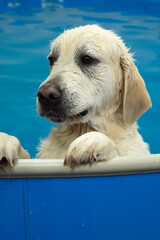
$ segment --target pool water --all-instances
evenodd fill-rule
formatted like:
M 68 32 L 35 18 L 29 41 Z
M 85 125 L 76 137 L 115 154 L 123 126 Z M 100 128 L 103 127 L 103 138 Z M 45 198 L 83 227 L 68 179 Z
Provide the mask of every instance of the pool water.
M 41 82 L 48 76 L 49 70 L 49 64 L 46 57 L 49 52 L 49 48 L 50 42 L 66 29 L 80 25 L 91 24 L 99 24 L 104 28 L 113 30 L 120 35 L 132 52 L 135 52 L 136 63 L 145 81 L 152 100 L 153 107 L 138 120 L 140 132 L 147 143 L 148 141 L 152 153 L 156 153 L 160 152 L 160 144 L 159 140 L 160 130 L 160 115 L 159 111 L 160 107 L 160 8 L 160 1 L 131 1 L 127 0 L 101 1 L 94 0 L 90 1 L 52 0 L 38 0 L 34 1 L 30 0 L 1 0 L 0 3 L 0 130 L 9 134 L 17 136 L 20 140 L 22 144 L 30 153 L 32 157 L 35 157 L 39 139 L 47 136 L 53 124 L 47 120 L 39 117 L 36 111 L 36 98 L 37 90 Z

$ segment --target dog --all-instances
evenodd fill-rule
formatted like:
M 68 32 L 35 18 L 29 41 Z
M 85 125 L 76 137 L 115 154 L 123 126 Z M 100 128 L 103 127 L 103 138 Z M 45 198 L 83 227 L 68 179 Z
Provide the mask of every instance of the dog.
M 51 50 L 48 56 L 50 64 L 50 73 L 46 80 L 40 85 L 37 96 L 37 110 L 40 116 L 44 117 L 53 122 L 58 123 L 58 127 L 52 129 L 47 139 L 42 141 L 39 148 L 38 158 L 64 158 L 64 164 L 73 167 L 79 165 L 112 159 L 117 156 L 140 155 L 145 155 L 150 154 L 148 144 L 144 142 L 137 130 L 137 120 L 151 105 L 151 100 L 145 85 L 144 81 L 138 71 L 133 59 L 133 55 L 125 45 L 120 37 L 110 30 L 106 30 L 96 25 L 87 25 L 68 30 L 63 33 L 51 43 Z M 23 149 L 18 139 L 1 132 L 0 139 L 0 158 L 6 157 L 11 166 L 13 161 L 16 157 L 23 158 L 30 158 L 29 154 Z

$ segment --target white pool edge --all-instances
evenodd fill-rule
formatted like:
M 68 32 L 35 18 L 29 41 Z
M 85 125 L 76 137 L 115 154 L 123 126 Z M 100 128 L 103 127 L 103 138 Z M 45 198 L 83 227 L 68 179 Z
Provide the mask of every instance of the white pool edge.
M 154 155 L 140 156 L 125 156 L 117 157 L 107 161 L 96 163 L 90 166 L 89 164 L 81 166 L 76 167 L 73 169 L 63 165 L 63 159 L 20 159 L 16 161 L 15 166 L 11 168 L 11 167 L 4 171 L 0 169 L 0 178 L 18 178 L 23 177 L 21 178 L 30 177 L 67 177 L 92 176 L 115 175 L 120 175 L 140 173 L 160 172 L 160 154 L 152 154 Z

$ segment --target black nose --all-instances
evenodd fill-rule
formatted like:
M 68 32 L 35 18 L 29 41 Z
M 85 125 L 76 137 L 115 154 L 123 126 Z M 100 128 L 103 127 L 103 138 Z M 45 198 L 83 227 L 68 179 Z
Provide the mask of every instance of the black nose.
M 50 104 L 55 102 L 55 101 L 60 99 L 61 97 L 61 89 L 60 91 L 59 87 L 55 86 L 44 86 L 46 85 L 42 86 L 39 90 L 37 95 L 38 99 L 41 104 Z

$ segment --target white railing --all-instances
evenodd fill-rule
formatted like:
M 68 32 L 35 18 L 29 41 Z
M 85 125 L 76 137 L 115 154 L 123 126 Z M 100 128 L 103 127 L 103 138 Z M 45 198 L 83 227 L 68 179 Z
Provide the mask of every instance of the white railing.
M 9 177 L 13 178 L 20 177 L 24 178 L 25 177 L 68 177 L 89 176 L 93 176 L 116 175 L 120 175 L 140 173 L 160 172 L 160 154 L 153 154 L 155 155 L 141 156 L 125 156 L 117 157 L 107 161 L 96 163 L 90 166 L 89 164 L 81 166 L 76 167 L 72 169 L 69 167 L 63 165 L 63 159 L 20 159 L 16 161 L 14 167 L 10 167 L 5 170 L 0 169 L 0 178 L 4 178 Z

